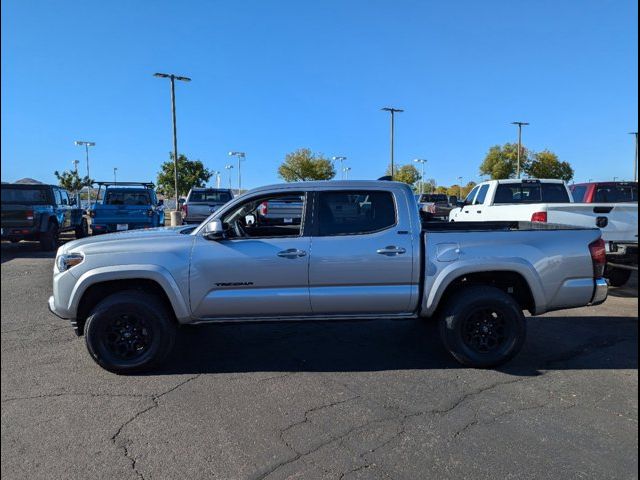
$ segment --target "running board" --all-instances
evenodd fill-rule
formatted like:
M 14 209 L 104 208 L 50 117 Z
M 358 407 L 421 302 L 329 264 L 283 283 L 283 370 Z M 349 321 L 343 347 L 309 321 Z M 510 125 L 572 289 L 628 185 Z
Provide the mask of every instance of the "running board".
M 325 315 L 291 316 L 269 317 L 220 317 L 200 319 L 184 323 L 189 325 L 198 324 L 225 323 L 248 323 L 289 322 L 312 321 L 320 322 L 329 321 L 351 321 L 374 320 L 404 320 L 417 319 L 418 315 L 414 313 L 409 314 L 392 314 L 382 315 L 378 314 L 372 315 Z

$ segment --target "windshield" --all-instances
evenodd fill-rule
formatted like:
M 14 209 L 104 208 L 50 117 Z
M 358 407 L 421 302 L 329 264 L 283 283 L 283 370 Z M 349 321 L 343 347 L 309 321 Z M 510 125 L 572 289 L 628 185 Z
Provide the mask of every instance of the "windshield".
M 495 195 L 494 204 L 527 203 L 569 203 L 570 199 L 564 184 L 559 183 L 522 182 L 524 183 L 511 183 L 499 184 Z
M 1 192 L 1 199 L 2 203 L 11 204 L 26 204 L 30 205 L 39 204 L 45 204 L 49 203 L 48 189 L 44 188 L 30 188 L 4 187 L 3 185 Z
M 107 190 L 104 203 L 106 205 L 151 205 L 151 198 L 148 191 L 144 190 Z
M 206 191 L 192 191 L 188 199 L 188 203 L 212 202 L 221 203 L 225 203 L 231 200 L 231 193 L 228 191 L 224 191 L 208 190 Z

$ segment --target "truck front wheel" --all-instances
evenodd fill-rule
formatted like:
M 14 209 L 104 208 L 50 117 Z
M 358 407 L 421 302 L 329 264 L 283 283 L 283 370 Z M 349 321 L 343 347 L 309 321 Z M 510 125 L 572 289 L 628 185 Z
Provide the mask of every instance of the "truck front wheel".
M 157 296 L 139 291 L 124 291 L 112 294 L 98 304 L 91 312 L 85 323 L 85 340 L 87 348 L 93 359 L 102 367 L 112 372 L 122 374 L 141 372 L 155 367 L 166 357 L 173 347 L 176 330 L 175 324 L 165 306 Z
M 477 368 L 491 368 L 505 363 L 516 355 L 524 343 L 526 336 L 526 325 L 523 313 L 515 299 L 498 288 L 487 286 L 470 286 L 455 293 L 446 303 L 440 322 L 440 333 L 445 346 L 454 358 L 464 365 Z

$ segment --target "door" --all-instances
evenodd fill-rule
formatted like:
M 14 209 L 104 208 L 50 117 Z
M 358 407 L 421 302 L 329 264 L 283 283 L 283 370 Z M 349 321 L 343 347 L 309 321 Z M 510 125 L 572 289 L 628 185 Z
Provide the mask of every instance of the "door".
M 280 224 L 262 223 L 259 212 L 263 202 L 276 201 L 283 195 L 256 195 L 220 213 L 215 219 L 221 220 L 225 230 L 225 238 L 218 240 L 208 240 L 200 233 L 195 239 L 192 255 L 190 275 L 190 298 L 192 311 L 196 317 L 204 319 L 243 317 L 273 317 L 307 315 L 311 313 L 309 297 L 308 272 L 310 253 L 310 237 L 304 235 L 303 213 L 306 209 L 306 194 L 298 192 L 286 196 L 296 195 L 299 199 L 299 221 L 290 223 L 285 220 Z
M 410 220 L 408 216 L 409 206 L 403 205 L 398 209 L 399 198 L 389 191 L 363 190 L 321 191 L 316 194 L 317 204 L 311 248 L 309 274 L 311 305 L 314 315 L 333 314 L 364 314 L 407 313 L 413 309 L 413 300 L 417 299 L 418 286 L 414 278 L 413 246 Z
M 477 216 L 472 204 L 480 186 L 475 186 L 466 197 L 464 201 L 465 205 L 461 207 L 455 221 L 459 222 L 479 220 L 475 217 Z

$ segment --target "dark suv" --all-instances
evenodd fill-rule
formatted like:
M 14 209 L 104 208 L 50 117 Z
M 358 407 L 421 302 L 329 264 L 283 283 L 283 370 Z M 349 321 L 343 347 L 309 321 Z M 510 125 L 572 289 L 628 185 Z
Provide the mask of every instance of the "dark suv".
M 77 239 L 84 237 L 88 234 L 88 223 L 83 210 L 75 205 L 75 199 L 70 196 L 67 191 L 57 186 L 40 184 L 1 184 L 1 238 L 16 243 L 22 240 L 30 240 L 39 241 L 42 250 L 49 251 L 57 249 L 58 237 L 61 232 L 74 232 Z

